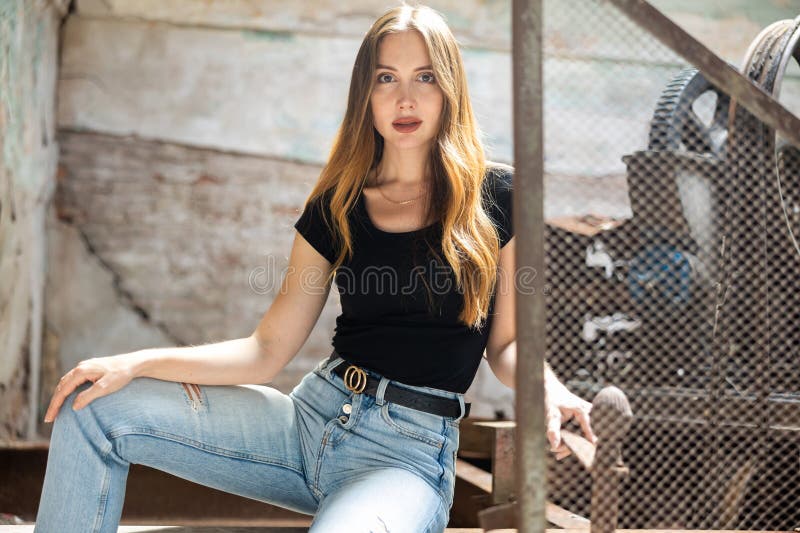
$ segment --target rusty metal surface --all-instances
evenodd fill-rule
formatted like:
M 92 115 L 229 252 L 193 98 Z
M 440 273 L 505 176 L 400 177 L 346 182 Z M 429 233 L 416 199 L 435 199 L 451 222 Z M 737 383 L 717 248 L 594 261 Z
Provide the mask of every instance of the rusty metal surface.
M 516 492 L 515 481 L 517 469 L 515 458 L 515 425 L 509 424 L 495 426 L 492 453 L 493 486 L 492 495 L 492 503 L 497 504 L 507 503 L 515 498 Z
M 616 387 L 606 387 L 594 398 L 592 410 L 593 427 L 598 440 L 597 448 L 592 466 L 592 494 L 591 529 L 592 533 L 611 533 L 616 529 L 619 506 L 619 489 L 621 481 L 629 474 L 628 470 L 623 464 L 621 451 L 631 424 L 633 415 L 628 401 L 624 393 Z
M 521 430 L 517 432 L 517 493 L 519 497 L 519 530 L 526 533 L 539 532 L 545 529 L 546 471 L 544 455 L 545 445 L 544 401 L 545 305 L 543 296 L 545 255 L 544 248 L 544 205 L 543 72 L 542 28 L 543 20 L 543 0 L 514 0 L 512 11 L 513 49 L 513 84 L 515 189 L 513 197 L 513 223 L 516 235 L 524 235 L 525 239 L 517 239 L 516 257 L 517 267 L 529 266 L 542 275 L 537 276 L 535 293 L 526 295 L 519 294 L 516 299 L 517 364 L 516 377 L 516 418 Z
M 497 530 L 503 528 L 513 527 L 518 521 L 518 516 L 519 509 L 518 505 L 514 502 L 494 506 L 483 510 L 478 513 L 480 525 L 484 530 L 489 531 Z

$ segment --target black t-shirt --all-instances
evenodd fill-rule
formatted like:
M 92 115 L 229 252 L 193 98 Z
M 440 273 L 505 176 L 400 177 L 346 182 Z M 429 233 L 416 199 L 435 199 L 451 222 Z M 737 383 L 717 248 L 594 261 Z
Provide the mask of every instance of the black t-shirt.
M 337 318 L 332 345 L 345 360 L 409 385 L 423 386 L 463 393 L 469 388 L 478 369 L 488 337 L 495 300 L 492 295 L 488 319 L 480 329 L 468 327 L 457 319 L 463 305 L 463 297 L 456 289 L 455 279 L 441 249 L 442 226 L 439 222 L 416 231 L 397 233 L 385 232 L 375 227 L 368 216 L 362 193 L 348 216 L 353 241 L 353 257 L 338 268 L 334 279 L 340 295 L 342 312 Z M 507 167 L 489 169 L 485 177 L 483 191 L 483 207 L 497 226 L 501 248 L 513 237 L 511 206 L 512 172 Z M 332 220 L 329 209 L 329 191 L 307 206 L 294 226 L 313 247 L 332 264 L 338 256 L 332 236 L 322 217 L 324 209 L 328 221 Z M 432 254 L 425 242 L 426 237 L 437 254 Z

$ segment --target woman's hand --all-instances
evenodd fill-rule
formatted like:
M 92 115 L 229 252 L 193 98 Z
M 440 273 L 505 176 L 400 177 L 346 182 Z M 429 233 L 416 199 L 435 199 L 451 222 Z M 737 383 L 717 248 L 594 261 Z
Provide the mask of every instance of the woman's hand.
M 552 450 L 556 455 L 556 459 L 560 461 L 571 454 L 570 449 L 561 442 L 561 427 L 562 423 L 574 418 L 579 424 L 587 440 L 594 444 L 598 441 L 591 428 L 590 421 L 590 413 L 592 404 L 584 400 L 571 392 L 553 376 L 551 380 L 546 380 L 545 398 L 546 406 L 546 418 L 547 436 Z
M 134 378 L 132 354 L 122 354 L 113 356 L 94 358 L 82 361 L 74 368 L 62 377 L 55 389 L 44 418 L 44 422 L 52 422 L 55 418 L 66 397 L 85 381 L 92 381 L 94 385 L 77 395 L 73 404 L 73 409 L 78 410 L 84 407 L 96 398 L 110 394 L 120 389 L 126 385 Z

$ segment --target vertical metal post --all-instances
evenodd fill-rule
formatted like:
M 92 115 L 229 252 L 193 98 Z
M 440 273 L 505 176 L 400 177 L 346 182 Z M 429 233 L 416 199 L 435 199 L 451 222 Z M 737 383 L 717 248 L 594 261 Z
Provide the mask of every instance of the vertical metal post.
M 515 181 L 513 200 L 513 221 L 516 238 L 517 272 L 523 267 L 533 267 L 536 273 L 535 290 L 516 295 L 517 358 L 516 381 L 517 457 L 518 531 L 522 533 L 544 532 L 545 526 L 546 478 L 545 451 L 544 375 L 545 331 L 544 269 L 543 106 L 543 51 L 542 46 L 543 0 L 514 0 L 512 13 L 513 43 L 513 98 Z

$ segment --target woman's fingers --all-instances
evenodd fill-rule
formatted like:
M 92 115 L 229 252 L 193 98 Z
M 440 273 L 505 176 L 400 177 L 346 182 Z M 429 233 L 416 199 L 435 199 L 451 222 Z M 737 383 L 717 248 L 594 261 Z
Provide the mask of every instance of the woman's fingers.
M 555 452 L 555 457 L 557 461 L 561 461 L 563 459 L 567 457 L 572 453 L 570 449 L 563 443 Z
M 552 451 L 556 451 L 561 445 L 561 433 L 560 433 L 562 421 L 561 412 L 557 407 L 550 407 L 547 411 L 547 437 Z
M 97 398 L 109 394 L 119 387 L 111 387 L 110 380 L 106 377 L 96 380 L 93 385 L 76 396 L 73 406 L 73 410 L 80 410 Z
M 44 421 L 48 423 L 54 420 L 64 401 L 76 388 L 84 382 L 92 379 L 92 376 L 86 371 L 79 367 L 75 367 L 62 377 L 56 387 L 45 415 Z
M 44 418 L 44 422 L 48 423 L 53 421 L 61 406 L 65 398 L 76 388 L 78 384 L 73 384 L 74 380 L 72 378 L 73 374 L 72 371 L 63 376 L 56 386 L 52 396 Z

